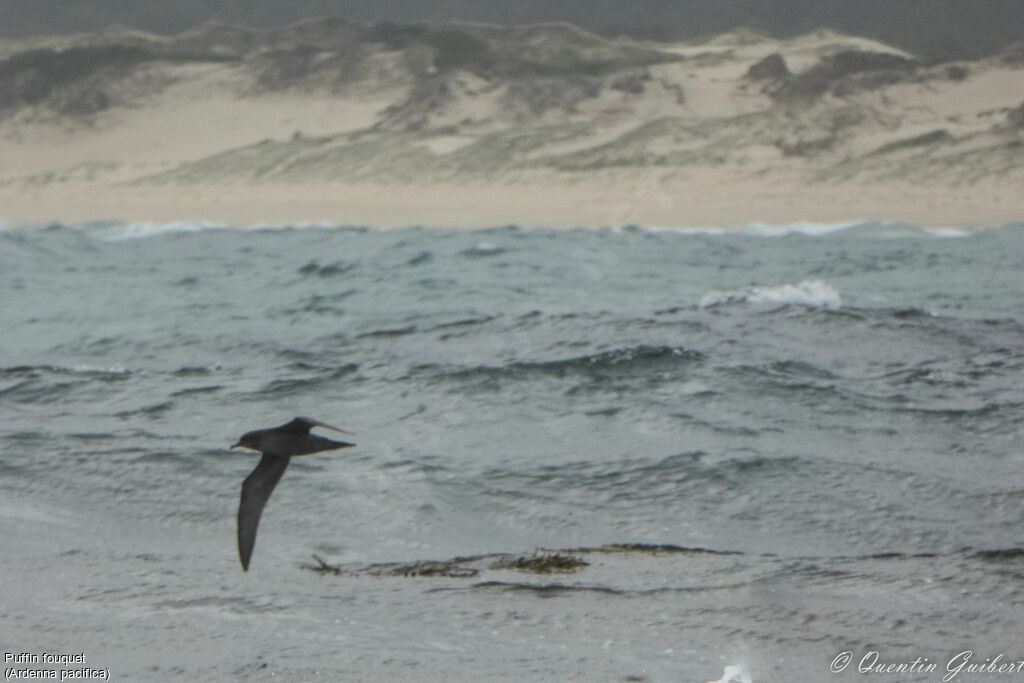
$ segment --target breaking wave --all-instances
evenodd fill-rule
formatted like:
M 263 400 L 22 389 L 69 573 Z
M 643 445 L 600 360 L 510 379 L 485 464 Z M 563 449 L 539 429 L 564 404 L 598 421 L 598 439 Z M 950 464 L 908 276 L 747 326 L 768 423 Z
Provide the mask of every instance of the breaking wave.
M 804 280 L 794 284 L 785 284 L 773 286 L 753 285 L 741 290 L 711 291 L 704 295 L 699 302 L 699 308 L 709 308 L 723 305 L 742 304 L 775 306 L 798 305 L 829 310 L 838 310 L 841 306 L 841 298 L 837 289 L 823 280 Z

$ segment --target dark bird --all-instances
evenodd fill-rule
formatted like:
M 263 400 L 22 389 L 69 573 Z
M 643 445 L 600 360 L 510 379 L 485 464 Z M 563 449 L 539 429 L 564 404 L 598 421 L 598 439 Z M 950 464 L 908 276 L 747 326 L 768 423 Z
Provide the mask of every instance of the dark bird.
M 309 433 L 313 427 L 318 426 L 344 433 L 349 433 L 320 421 L 304 417 L 296 417 L 289 423 L 273 428 L 250 431 L 244 434 L 231 448 L 242 447 L 261 452 L 262 457 L 258 465 L 243 482 L 238 513 L 238 551 L 243 570 L 247 572 L 254 546 L 257 529 L 263 508 L 288 465 L 291 457 L 354 446 L 355 444 L 328 439 Z

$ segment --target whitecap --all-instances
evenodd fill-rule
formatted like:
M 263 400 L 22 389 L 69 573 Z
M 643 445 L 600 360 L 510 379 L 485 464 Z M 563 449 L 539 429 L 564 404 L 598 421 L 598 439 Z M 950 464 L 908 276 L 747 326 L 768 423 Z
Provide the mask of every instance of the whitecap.
M 725 667 L 722 678 L 718 680 L 709 682 L 710 683 L 753 683 L 752 679 L 742 666 L 735 666 L 731 665 Z
M 257 232 L 330 229 L 328 230 L 366 230 L 362 227 L 342 225 L 326 221 L 313 221 L 288 224 L 277 224 L 261 223 L 244 226 L 233 226 L 211 221 L 190 221 L 154 222 L 147 221 L 127 222 L 114 221 L 71 226 L 98 238 L 110 241 L 140 239 L 173 233 L 197 233 L 214 230 L 245 232 L 250 231 Z
M 949 227 L 923 227 L 923 231 L 931 236 L 945 238 L 960 238 L 969 236 L 971 231 L 959 228 Z
M 728 228 L 711 226 L 663 225 L 642 226 L 633 224 L 622 226 L 613 226 L 609 228 L 613 233 L 634 232 L 669 233 L 683 235 L 716 235 L 735 234 L 768 237 L 776 237 L 797 234 L 812 236 L 825 235 L 869 224 L 867 221 L 859 219 L 832 223 L 818 223 L 803 221 L 784 224 L 770 224 L 755 222 L 739 228 Z
M 736 304 L 763 305 L 799 305 L 830 310 L 838 310 L 841 306 L 841 299 L 838 290 L 830 284 L 822 280 L 803 280 L 795 284 L 786 284 L 771 286 L 753 285 L 741 290 L 711 291 L 702 296 L 699 303 L 699 308 L 707 308 L 721 305 Z
M 466 256 L 475 257 L 492 256 L 506 252 L 505 248 L 491 242 L 481 241 L 473 247 L 464 250 L 460 253 Z
M 719 227 L 699 226 L 650 226 L 646 227 L 634 227 L 633 230 L 640 230 L 653 233 L 670 233 L 680 235 L 722 235 L 731 232 L 728 229 Z M 612 231 L 618 233 L 623 232 L 623 228 L 612 228 Z
M 246 228 L 239 228 L 243 230 L 278 231 L 298 230 L 321 229 L 353 229 L 355 226 L 340 226 L 334 223 L 327 221 L 309 221 L 285 225 L 264 223 L 250 225 Z
M 138 222 L 114 223 L 101 226 L 84 225 L 84 231 L 88 234 L 104 240 L 114 241 L 146 238 L 168 233 L 190 233 L 213 229 L 224 229 L 225 225 L 204 221 L 151 222 L 145 221 Z
M 786 224 L 774 225 L 756 222 L 748 225 L 742 232 L 755 235 L 771 237 L 782 236 L 793 234 L 801 234 L 811 236 L 818 236 L 838 232 L 865 224 L 865 220 L 852 220 L 832 223 L 820 223 L 801 221 Z
M 93 374 L 126 375 L 132 373 L 129 369 L 123 366 L 118 365 L 105 367 L 80 364 L 68 366 L 56 366 L 61 369 L 66 370 L 72 373 Z

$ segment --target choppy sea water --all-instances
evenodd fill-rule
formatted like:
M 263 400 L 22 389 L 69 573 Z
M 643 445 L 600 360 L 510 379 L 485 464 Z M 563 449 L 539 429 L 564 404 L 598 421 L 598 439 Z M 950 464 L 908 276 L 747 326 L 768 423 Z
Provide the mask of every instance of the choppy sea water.
M 0 564 L 0 641 L 6 654 L 84 654 L 84 666 L 108 670 L 111 680 L 744 681 L 942 680 L 951 666 L 1024 660 L 1024 426 L 1024 224 L 972 233 L 889 224 L 758 226 L 732 234 L 706 230 L 379 230 L 339 227 L 256 229 L 106 223 L 0 230 L 0 505 L 4 550 Z M 249 573 L 242 574 L 234 541 L 238 489 L 257 456 L 227 449 L 244 430 L 281 424 L 299 414 L 353 430 L 358 447 L 294 460 L 266 508 Z M 576 558 L 572 570 L 534 573 L 528 560 L 555 556 Z M 964 665 L 949 680 L 1014 680 L 1024 674 L 973 673 Z M 904 667 L 899 673 L 857 673 L 861 665 Z

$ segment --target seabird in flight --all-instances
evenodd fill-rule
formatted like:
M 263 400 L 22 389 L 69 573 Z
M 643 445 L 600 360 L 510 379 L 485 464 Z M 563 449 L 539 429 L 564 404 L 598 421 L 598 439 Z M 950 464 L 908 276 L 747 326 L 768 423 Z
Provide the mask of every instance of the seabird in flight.
M 320 421 L 304 417 L 296 417 L 291 422 L 277 427 L 246 432 L 231 448 L 242 447 L 261 452 L 262 457 L 258 465 L 243 482 L 238 513 L 238 543 L 239 555 L 243 570 L 247 572 L 254 546 L 257 529 L 263 508 L 288 465 L 291 457 L 354 446 L 355 444 L 328 439 L 309 433 L 313 427 L 318 426 L 344 433 L 348 432 Z

